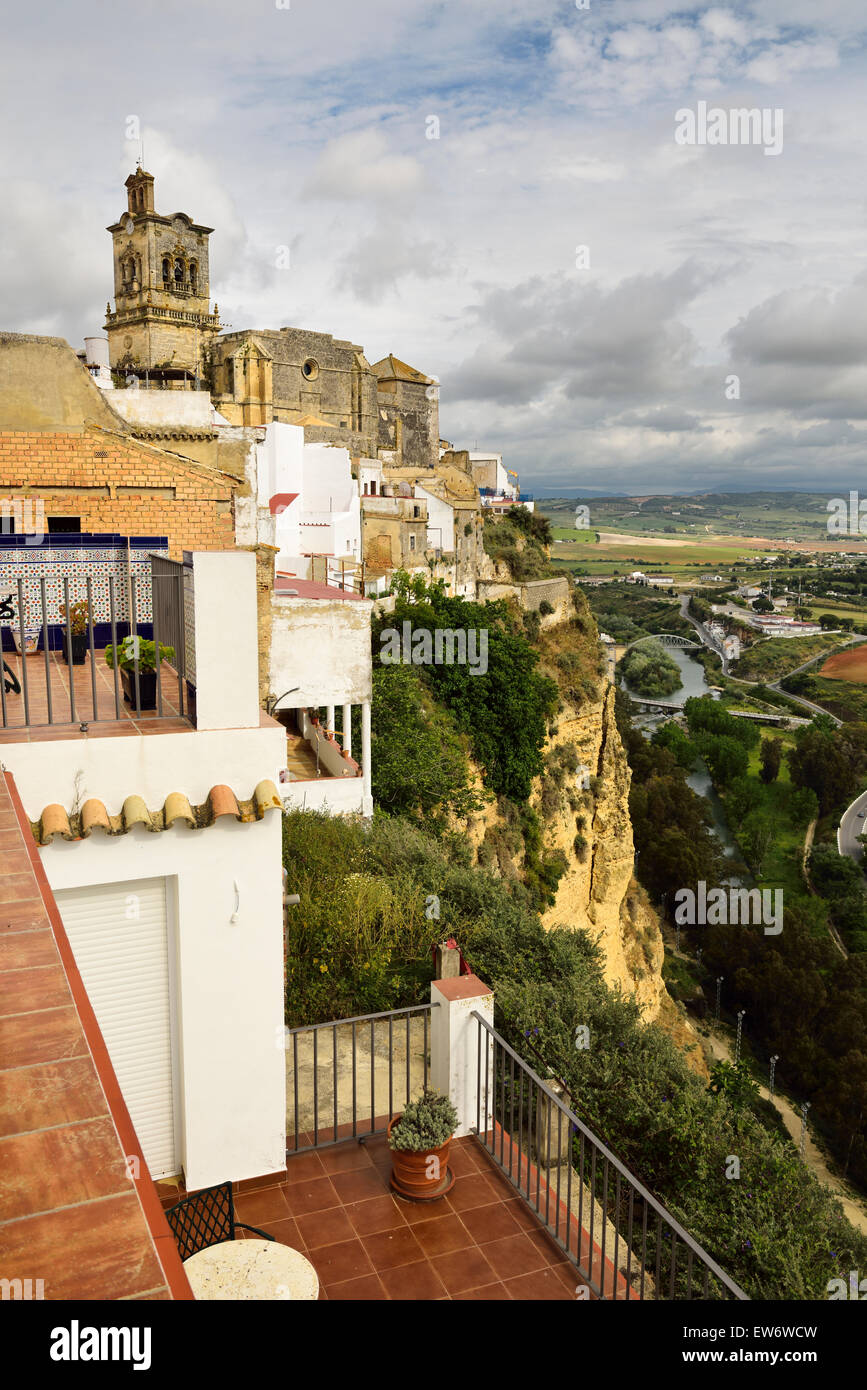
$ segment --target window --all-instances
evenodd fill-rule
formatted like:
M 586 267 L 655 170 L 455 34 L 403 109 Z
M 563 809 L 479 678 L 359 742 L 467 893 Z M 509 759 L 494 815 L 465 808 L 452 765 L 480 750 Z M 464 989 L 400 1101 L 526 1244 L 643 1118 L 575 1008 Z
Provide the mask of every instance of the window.
M 409 538 L 409 547 L 410 551 L 415 551 L 416 547 L 416 536 L 411 534 Z
M 309 380 L 315 380 L 319 374 L 319 364 L 312 358 L 305 361 L 302 366 L 302 372 L 305 378 Z
M 164 283 L 168 284 L 171 277 L 171 266 L 169 258 L 164 258 L 162 262 L 162 276 Z
M 376 480 L 372 480 L 370 484 L 370 492 L 373 497 L 377 494 L 377 485 Z
M 47 517 L 48 534 L 65 533 L 70 533 L 81 534 L 81 517 L 65 516 L 67 517 Z
M 180 259 L 176 259 L 174 267 L 174 277 L 176 286 L 183 284 L 184 274 L 183 262 Z
M 197 285 L 197 263 L 194 261 L 189 264 L 189 280 L 191 289 L 195 290 Z

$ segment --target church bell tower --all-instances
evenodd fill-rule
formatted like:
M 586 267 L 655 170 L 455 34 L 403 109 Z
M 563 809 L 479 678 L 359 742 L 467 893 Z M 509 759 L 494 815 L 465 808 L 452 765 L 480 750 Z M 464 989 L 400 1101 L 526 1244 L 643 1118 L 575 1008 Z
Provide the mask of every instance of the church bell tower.
M 118 221 L 108 227 L 113 243 L 115 310 L 107 306 L 106 325 L 111 369 L 137 376 L 143 384 L 182 388 L 205 382 L 211 341 L 220 330 L 217 306 L 211 314 L 209 295 L 209 237 L 213 228 L 194 223 L 186 213 L 178 212 L 166 217 L 155 212 L 153 176 L 140 167 L 126 179 L 127 208 Z

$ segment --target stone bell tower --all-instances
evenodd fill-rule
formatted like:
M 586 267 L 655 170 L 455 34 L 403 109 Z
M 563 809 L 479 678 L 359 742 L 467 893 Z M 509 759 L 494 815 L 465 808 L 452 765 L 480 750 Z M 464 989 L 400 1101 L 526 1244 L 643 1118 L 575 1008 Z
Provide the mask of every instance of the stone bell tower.
M 220 328 L 217 306 L 210 313 L 209 286 L 209 236 L 213 228 L 194 223 L 186 213 L 178 212 L 166 217 L 155 212 L 153 176 L 140 167 L 126 179 L 127 209 L 117 222 L 108 227 L 113 243 L 115 311 L 108 304 L 106 322 L 111 368 L 138 377 L 143 384 L 183 388 L 205 383 L 210 345 Z

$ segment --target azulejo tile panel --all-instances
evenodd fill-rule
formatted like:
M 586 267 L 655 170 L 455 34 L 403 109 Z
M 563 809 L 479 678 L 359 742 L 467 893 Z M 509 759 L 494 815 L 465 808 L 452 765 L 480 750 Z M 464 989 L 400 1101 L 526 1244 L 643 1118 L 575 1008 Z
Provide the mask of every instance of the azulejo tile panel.
M 150 553 L 168 555 L 167 539 L 163 537 L 130 538 L 128 552 L 125 538 L 110 536 L 74 538 L 76 542 L 99 540 L 101 544 L 47 544 L 29 547 L 8 542 L 22 541 L 22 537 L 0 537 L 0 603 L 5 599 L 12 604 L 13 614 L 0 620 L 4 627 L 20 623 L 18 597 L 20 580 L 23 597 L 25 626 L 42 625 L 42 585 L 44 580 L 47 623 L 51 625 L 61 623 L 61 609 L 68 593 L 70 604 L 87 597 L 87 580 L 90 579 L 95 622 L 103 624 L 111 622 L 110 579 L 114 581 L 115 621 L 126 624 L 130 619 L 130 593 L 134 598 L 137 623 L 151 623 L 153 614 L 152 606 Z

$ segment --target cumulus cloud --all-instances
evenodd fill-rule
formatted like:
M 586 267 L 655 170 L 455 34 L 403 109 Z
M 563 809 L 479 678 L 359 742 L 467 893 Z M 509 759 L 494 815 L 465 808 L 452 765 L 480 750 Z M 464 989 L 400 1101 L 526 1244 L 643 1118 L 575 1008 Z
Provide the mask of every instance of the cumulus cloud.
M 327 145 L 304 190 L 306 196 L 325 199 L 348 200 L 398 201 L 421 190 L 424 180 L 424 172 L 417 158 L 390 151 L 384 136 L 375 130 L 365 130 L 345 135 Z

